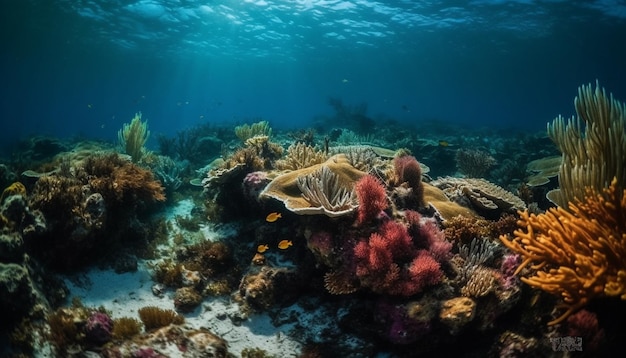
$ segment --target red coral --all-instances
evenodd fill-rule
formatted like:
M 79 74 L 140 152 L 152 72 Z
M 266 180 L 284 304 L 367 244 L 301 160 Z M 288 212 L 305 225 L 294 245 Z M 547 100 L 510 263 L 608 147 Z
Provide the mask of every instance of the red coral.
M 379 233 L 373 233 L 368 240 L 361 241 L 356 244 L 353 251 L 355 262 L 355 273 L 363 287 L 367 287 L 378 293 L 408 296 L 418 293 L 426 286 L 438 283 L 443 275 L 436 260 L 426 250 L 416 251 L 412 244 L 410 236 L 405 226 L 393 221 L 388 221 L 382 225 Z
M 395 171 L 396 180 L 397 184 L 407 183 L 412 190 L 415 197 L 419 205 L 422 206 L 423 202 L 424 191 L 422 181 L 422 171 L 418 161 L 412 156 L 402 156 L 394 158 L 393 162 Z
M 379 233 L 384 237 L 388 249 L 394 257 L 401 258 L 410 257 L 414 253 L 414 249 L 411 237 L 408 232 L 407 228 L 403 224 L 393 221 L 385 221 L 380 227 Z
M 381 211 L 385 210 L 388 206 L 386 192 L 384 187 L 378 179 L 371 175 L 365 175 L 355 184 L 355 189 L 359 204 L 358 211 L 358 216 L 357 218 L 359 225 L 374 219 L 379 215 Z
M 591 351 L 595 351 L 600 348 L 605 338 L 605 332 L 600 326 L 596 315 L 589 311 L 583 309 L 568 317 L 566 323 L 568 336 L 573 337 L 581 337 L 585 345 L 585 349 Z
M 425 250 L 421 250 L 411 263 L 408 271 L 411 279 L 409 282 L 414 285 L 404 288 L 412 294 L 419 292 L 425 287 L 430 285 L 434 285 L 440 282 L 443 276 L 439 263 Z

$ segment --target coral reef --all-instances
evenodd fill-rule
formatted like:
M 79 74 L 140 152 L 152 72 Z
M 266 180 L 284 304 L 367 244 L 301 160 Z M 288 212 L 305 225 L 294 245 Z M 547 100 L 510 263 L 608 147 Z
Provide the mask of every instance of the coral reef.
M 323 152 L 311 146 L 304 143 L 296 143 L 289 146 L 287 150 L 287 154 L 285 158 L 276 161 L 275 165 L 278 170 L 296 170 L 323 163 L 327 159 L 327 155 Z
M 483 179 L 474 179 L 470 178 L 466 179 L 460 178 L 446 177 L 435 180 L 431 184 L 443 190 L 446 195 L 453 201 L 472 208 L 484 217 L 492 219 L 496 219 L 503 213 L 526 209 L 526 205 L 520 198 L 504 189 Z
M 114 153 L 103 155 L 94 155 L 84 158 L 81 165 L 72 169 L 75 174 L 69 176 L 55 175 L 46 175 L 38 178 L 29 197 L 29 203 L 34 212 L 41 212 L 46 222 L 46 230 L 28 240 L 34 254 L 46 263 L 59 267 L 69 268 L 86 263 L 94 259 L 93 255 L 101 255 L 96 249 L 111 244 L 128 234 L 130 225 L 137 217 L 146 212 L 157 202 L 165 200 L 163 188 L 159 182 L 155 180 L 151 172 L 136 165 Z
M 488 170 L 496 164 L 496 160 L 487 152 L 476 149 L 458 149 L 456 152 L 455 159 L 457 167 L 463 175 L 469 178 L 480 178 L 484 177 Z
M 195 329 L 183 326 L 175 325 L 170 325 L 150 331 L 113 345 L 108 345 L 102 348 L 100 352 L 101 356 L 107 358 L 127 357 L 158 358 L 175 356 L 188 357 L 201 357 L 224 358 L 229 357 L 227 342 L 223 339 L 208 330 L 203 328 Z
M 252 124 L 244 124 L 240 126 L 236 126 L 234 130 L 235 134 L 242 142 L 246 142 L 247 140 L 256 136 L 264 136 L 271 137 L 272 129 L 267 121 L 260 121 Z
M 568 211 L 560 207 L 551 209 L 544 214 L 536 215 L 525 211 L 520 213 L 519 229 L 514 232 L 515 237 L 511 239 L 504 235 L 499 237 L 504 245 L 522 256 L 523 260 L 516 273 L 520 272 L 531 263 L 534 270 L 521 280 L 526 283 L 562 298 L 565 311 L 562 315 L 549 323 L 553 325 L 559 323 L 597 297 L 614 296 L 626 301 L 626 268 L 624 264 L 626 256 L 626 190 L 619 192 L 617 180 L 613 180 L 610 187 L 599 194 L 588 188 L 585 200 L 570 204 Z

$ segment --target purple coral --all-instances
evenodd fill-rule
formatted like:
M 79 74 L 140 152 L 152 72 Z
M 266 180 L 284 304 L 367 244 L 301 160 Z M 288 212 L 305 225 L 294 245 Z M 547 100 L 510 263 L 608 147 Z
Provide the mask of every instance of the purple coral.
M 111 340 L 112 335 L 113 323 L 112 319 L 106 313 L 98 312 L 94 312 L 87 320 L 84 329 L 86 339 L 90 342 L 97 344 L 102 344 L 107 342 Z
M 504 255 L 500 268 L 502 275 L 502 284 L 503 288 L 508 289 L 515 286 L 519 283 L 519 278 L 514 274 L 517 268 L 521 262 L 521 257 L 517 254 L 508 254 Z
M 376 318 L 384 327 L 384 334 L 386 339 L 393 344 L 407 344 L 412 343 L 422 336 L 430 332 L 431 326 L 429 320 L 421 320 L 417 318 L 410 317 L 404 305 L 395 305 L 386 301 L 382 301 L 377 304 L 376 311 Z
M 267 173 L 260 171 L 256 171 L 247 174 L 243 180 L 242 185 L 243 192 L 246 197 L 253 201 L 259 201 L 259 195 L 261 192 L 270 181 L 267 177 Z
M 141 347 L 132 353 L 132 357 L 135 358 L 159 358 L 166 357 L 161 354 L 157 352 L 152 348 L 148 347 Z

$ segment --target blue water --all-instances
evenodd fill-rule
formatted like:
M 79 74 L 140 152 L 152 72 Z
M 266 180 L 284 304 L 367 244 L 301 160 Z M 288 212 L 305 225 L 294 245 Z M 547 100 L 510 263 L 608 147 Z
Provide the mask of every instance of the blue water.
M 336 97 L 351 105 L 367 103 L 369 115 L 377 120 L 394 119 L 414 124 L 435 120 L 472 125 L 540 130 L 559 113 L 568 116 L 574 113 L 573 100 L 578 86 L 596 80 L 621 100 L 626 100 L 626 1 L 608 0 L 586 1 L 478 0 L 474 1 L 264 0 L 253 1 L 169 0 L 2 0 L 0 19 L 2 50 L 0 54 L 0 115 L 6 130 L 0 131 L 3 143 L 37 133 L 65 137 L 80 135 L 114 141 L 119 128 L 141 110 L 153 133 L 170 135 L 200 123 L 239 123 L 265 119 L 275 128 L 307 127 L 315 117 L 333 114 L 327 98 Z

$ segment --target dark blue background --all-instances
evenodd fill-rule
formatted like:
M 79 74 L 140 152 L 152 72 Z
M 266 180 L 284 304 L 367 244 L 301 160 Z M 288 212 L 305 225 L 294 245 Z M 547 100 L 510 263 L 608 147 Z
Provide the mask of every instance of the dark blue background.
M 317 25 L 323 19 L 368 21 L 369 12 L 330 12 L 320 17 L 298 18 L 296 12 L 282 11 L 281 21 L 307 25 L 305 30 L 287 40 L 262 40 L 243 30 L 225 28 L 224 23 L 195 22 L 190 25 L 162 21 L 151 13 L 130 12 L 152 2 L 116 1 L 93 1 L 111 12 L 106 20 L 84 15 L 68 4 L 89 4 L 88 2 L 3 0 L 0 18 L 2 49 L 0 60 L 0 114 L 5 129 L 0 134 L 3 143 L 35 134 L 69 137 L 79 135 L 115 141 L 117 130 L 140 110 L 153 132 L 173 135 L 177 131 L 205 121 L 239 123 L 264 118 L 276 128 L 307 127 L 316 116 L 333 114 L 327 101 L 330 96 L 340 98 L 347 104 L 368 103 L 368 115 L 381 120 L 391 118 L 417 125 L 421 122 L 435 120 L 491 127 L 542 130 L 557 114 L 572 115 L 577 86 L 597 80 L 618 98 L 626 101 L 626 22 L 623 17 L 573 2 L 534 2 L 530 1 L 462 2 L 475 20 L 463 26 L 414 26 L 409 23 L 387 28 L 391 33 L 364 46 L 356 35 L 343 40 L 328 40 L 327 29 Z M 264 24 L 271 9 L 258 6 L 247 14 L 246 21 Z M 220 43 L 210 49 L 189 41 L 196 38 Z M 256 5 L 226 1 L 240 12 Z M 372 21 L 384 22 L 391 18 L 371 11 Z M 149 37 L 160 30 L 175 34 L 165 38 Z M 443 11 L 441 6 L 424 9 L 437 16 Z M 175 11 L 173 1 L 163 1 L 169 11 Z M 339 33 L 354 34 L 355 29 L 337 29 Z M 284 25 L 278 29 L 289 35 L 291 28 Z M 535 24 L 524 29 L 526 16 Z M 116 39 L 129 41 L 129 46 L 120 46 Z M 540 17 L 529 9 L 541 7 Z M 511 25 L 501 23 L 514 15 Z M 191 0 L 179 2 L 193 8 Z M 177 26 L 182 26 L 184 35 L 178 35 Z M 505 27 L 520 25 L 511 31 Z

